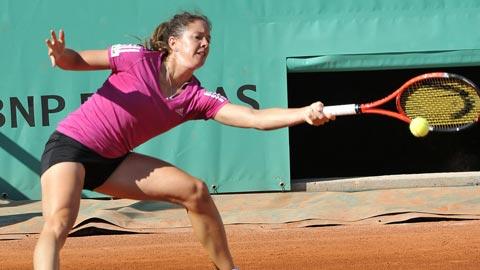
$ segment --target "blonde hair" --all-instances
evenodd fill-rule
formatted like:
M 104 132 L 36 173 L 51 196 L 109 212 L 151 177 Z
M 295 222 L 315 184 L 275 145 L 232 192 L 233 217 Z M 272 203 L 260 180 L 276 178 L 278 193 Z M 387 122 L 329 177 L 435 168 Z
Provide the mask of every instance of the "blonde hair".
M 211 23 L 207 17 L 199 13 L 182 12 L 175 15 L 169 20 L 158 25 L 154 31 L 149 39 L 145 41 L 145 47 L 151 50 L 161 51 L 167 54 L 171 51 L 168 43 L 168 39 L 170 36 L 179 37 L 185 30 L 188 25 L 193 22 L 197 20 L 204 21 L 207 25 L 209 30 L 211 30 Z

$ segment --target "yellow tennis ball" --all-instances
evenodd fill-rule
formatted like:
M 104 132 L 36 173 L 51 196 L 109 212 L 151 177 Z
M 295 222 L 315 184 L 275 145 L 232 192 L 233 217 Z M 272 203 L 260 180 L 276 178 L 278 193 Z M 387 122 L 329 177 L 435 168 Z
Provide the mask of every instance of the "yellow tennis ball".
M 410 123 L 409 128 L 412 134 L 416 137 L 422 137 L 426 136 L 429 132 L 429 127 L 428 122 L 425 118 L 421 117 L 415 117 Z

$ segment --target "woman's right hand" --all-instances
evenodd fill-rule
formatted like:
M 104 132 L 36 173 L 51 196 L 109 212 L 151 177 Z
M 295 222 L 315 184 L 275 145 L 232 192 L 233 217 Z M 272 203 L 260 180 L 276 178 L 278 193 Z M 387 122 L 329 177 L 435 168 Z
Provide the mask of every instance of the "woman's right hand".
M 335 120 L 335 115 L 332 115 L 324 113 L 323 110 L 324 106 L 323 103 L 318 101 L 313 103 L 309 106 L 305 107 L 305 118 L 304 118 L 307 123 L 314 126 L 319 126 L 324 124 L 331 120 Z
M 65 51 L 65 37 L 63 29 L 59 31 L 59 35 L 58 39 L 57 36 L 54 30 L 51 30 L 51 35 L 50 39 L 46 39 L 45 41 L 48 48 L 48 54 L 50 58 L 52 66 L 52 67 L 56 66 L 57 62 L 62 56 Z

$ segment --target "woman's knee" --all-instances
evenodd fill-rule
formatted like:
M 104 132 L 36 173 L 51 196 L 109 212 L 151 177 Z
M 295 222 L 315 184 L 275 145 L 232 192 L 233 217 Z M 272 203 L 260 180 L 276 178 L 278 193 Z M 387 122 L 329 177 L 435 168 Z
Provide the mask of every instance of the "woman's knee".
M 188 210 L 196 212 L 201 212 L 206 206 L 210 205 L 212 199 L 211 198 L 207 185 L 202 181 L 198 179 L 196 179 L 192 184 L 190 193 L 185 203 L 185 206 Z
M 44 217 L 45 220 L 43 230 L 54 234 L 56 238 L 66 238 L 74 224 L 75 220 L 68 209 L 62 209 L 51 215 Z

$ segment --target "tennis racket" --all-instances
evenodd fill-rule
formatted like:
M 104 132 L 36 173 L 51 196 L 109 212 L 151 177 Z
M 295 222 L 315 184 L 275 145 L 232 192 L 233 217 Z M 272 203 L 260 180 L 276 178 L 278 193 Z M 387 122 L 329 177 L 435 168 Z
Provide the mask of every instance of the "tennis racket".
M 448 132 L 457 132 L 473 126 L 478 122 L 480 114 L 480 100 L 478 87 L 471 81 L 460 75 L 442 72 L 434 72 L 417 76 L 409 80 L 396 90 L 386 97 L 374 102 L 362 104 L 352 104 L 329 106 L 325 106 L 323 111 L 336 116 L 363 114 L 378 114 L 396 118 L 409 124 L 413 118 L 422 117 L 428 121 L 429 127 L 429 131 Z M 382 109 L 381 106 L 395 99 L 397 111 Z

